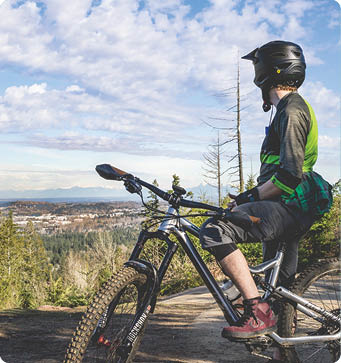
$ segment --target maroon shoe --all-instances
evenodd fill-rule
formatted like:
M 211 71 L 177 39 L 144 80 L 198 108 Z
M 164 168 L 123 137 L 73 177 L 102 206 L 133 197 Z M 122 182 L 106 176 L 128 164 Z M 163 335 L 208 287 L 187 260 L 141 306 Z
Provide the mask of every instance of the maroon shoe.
M 277 319 L 274 313 L 266 302 L 260 300 L 260 298 L 256 298 L 252 299 L 246 299 L 243 301 L 244 307 L 244 314 L 233 326 L 225 327 L 222 332 L 222 336 L 225 338 L 248 338 L 255 337 L 266 334 L 270 333 L 276 330 Z

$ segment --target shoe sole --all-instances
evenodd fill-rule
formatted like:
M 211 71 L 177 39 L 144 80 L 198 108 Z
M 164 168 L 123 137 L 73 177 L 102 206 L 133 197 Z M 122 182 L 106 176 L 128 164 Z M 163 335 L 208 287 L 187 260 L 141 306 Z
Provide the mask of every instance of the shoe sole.
M 222 335 L 223 338 L 226 338 L 230 340 L 233 339 L 245 339 L 252 338 L 268 334 L 273 332 L 277 330 L 276 324 L 275 326 L 265 329 L 261 331 L 247 333 L 241 332 L 235 332 L 232 334 L 228 331 L 223 330 L 221 335 Z

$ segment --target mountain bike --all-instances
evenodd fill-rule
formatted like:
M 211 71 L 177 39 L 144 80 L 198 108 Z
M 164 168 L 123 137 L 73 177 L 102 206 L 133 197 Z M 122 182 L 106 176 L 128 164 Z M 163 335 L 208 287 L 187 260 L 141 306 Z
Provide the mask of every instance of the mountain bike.
M 68 347 L 64 362 L 132 362 L 140 343 L 149 317 L 154 311 L 163 278 L 179 245 L 183 248 L 218 305 L 229 325 L 234 323 L 240 318 L 240 310 L 226 295 L 207 267 L 191 239 L 190 234 L 198 238 L 200 229 L 188 220 L 189 216 L 203 216 L 221 218 L 247 229 L 260 220 L 245 213 L 222 208 L 184 198 L 186 191 L 182 187 L 174 185 L 171 193 L 166 192 L 153 185 L 108 164 L 103 164 L 96 167 L 97 173 L 105 179 L 123 182 L 128 192 L 139 194 L 143 202 L 142 186 L 146 188 L 168 203 L 168 210 L 160 215 L 153 215 L 158 225 L 157 230 L 142 229 L 129 259 L 120 270 L 103 285 L 89 306 L 78 326 Z M 340 356 L 340 322 L 340 299 L 341 291 L 340 264 L 337 258 L 329 259 L 314 264 L 303 271 L 289 289 L 277 285 L 278 277 L 286 246 L 284 241 L 280 243 L 275 257 L 254 267 L 249 268 L 265 299 L 271 303 L 279 306 L 277 332 L 255 338 L 230 340 L 243 343 L 250 353 L 267 358 L 266 351 L 271 347 L 278 347 L 286 362 L 336 362 Z M 166 245 L 160 265 L 156 266 L 140 257 L 146 241 L 163 241 Z M 198 213 L 180 214 L 180 208 L 200 209 Z

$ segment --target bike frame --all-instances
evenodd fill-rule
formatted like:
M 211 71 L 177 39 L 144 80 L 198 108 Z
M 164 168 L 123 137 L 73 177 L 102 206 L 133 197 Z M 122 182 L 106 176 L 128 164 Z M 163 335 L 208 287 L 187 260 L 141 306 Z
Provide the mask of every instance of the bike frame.
M 214 278 L 189 237 L 187 232 L 198 238 L 200 229 L 184 217 L 180 217 L 177 209 L 170 205 L 163 221 L 161 222 L 157 231 L 153 233 L 142 229 L 137 243 L 129 259 L 128 266 L 135 263 L 142 265 L 148 263 L 139 259 L 139 256 L 146 242 L 150 239 L 155 238 L 160 239 L 166 242 L 168 246 L 167 250 L 157 271 L 157 283 L 161 284 L 162 280 L 173 257 L 177 250 L 178 245 L 169 239 L 171 233 L 175 236 L 194 266 L 223 313 L 225 318 L 230 325 L 239 319 L 232 304 Z M 282 242 L 274 258 L 250 269 L 251 273 L 257 274 L 268 272 L 267 285 L 264 296 L 265 299 L 271 294 L 282 297 L 293 302 L 298 310 L 316 320 L 322 322 L 327 319 L 340 323 L 340 319 L 331 314 L 325 310 L 311 303 L 305 299 L 293 293 L 281 286 L 277 287 L 277 283 L 281 264 L 283 259 L 285 246 Z M 281 346 L 287 346 L 306 343 L 330 341 L 340 339 L 341 337 L 341 332 L 331 335 L 308 336 L 298 337 L 281 337 L 275 333 L 268 334 L 272 339 Z M 153 311 L 159 289 L 155 290 L 153 300 L 152 309 Z M 141 315 L 145 313 L 145 310 L 138 315 L 134 321 L 138 322 Z

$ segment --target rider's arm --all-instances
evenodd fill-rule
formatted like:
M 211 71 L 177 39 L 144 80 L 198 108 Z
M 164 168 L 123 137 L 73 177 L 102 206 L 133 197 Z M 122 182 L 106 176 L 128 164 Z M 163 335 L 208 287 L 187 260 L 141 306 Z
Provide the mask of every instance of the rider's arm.
M 279 188 L 270 180 L 261 185 L 245 192 L 238 195 L 239 196 L 230 194 L 228 195 L 235 200 L 228 204 L 229 208 L 233 208 L 237 205 L 243 204 L 247 202 L 268 199 L 272 199 L 280 195 L 284 192 Z
M 283 191 L 279 188 L 270 180 L 268 180 L 268 181 L 261 185 L 257 187 L 259 196 L 259 200 L 270 199 L 276 198 L 277 197 L 282 194 Z

